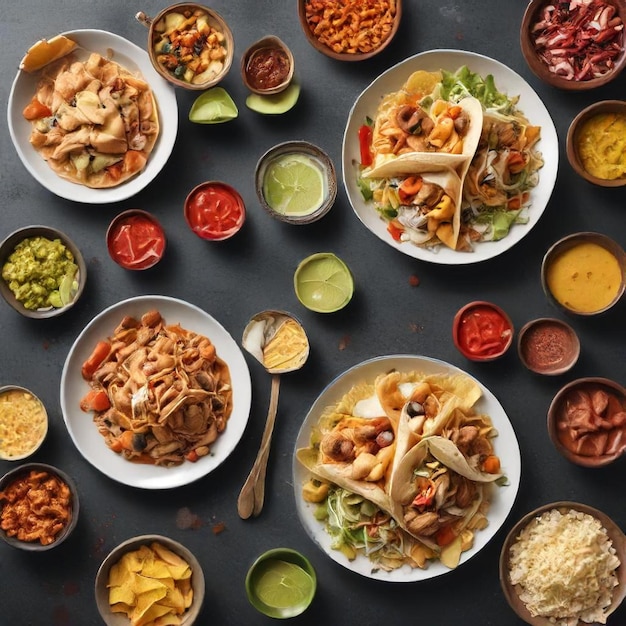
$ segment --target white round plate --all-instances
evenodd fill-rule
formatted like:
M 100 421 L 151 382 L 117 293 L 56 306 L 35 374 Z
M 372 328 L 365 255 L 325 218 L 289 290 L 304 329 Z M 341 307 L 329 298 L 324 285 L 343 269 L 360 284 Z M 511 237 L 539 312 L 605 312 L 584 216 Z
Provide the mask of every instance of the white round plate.
M 135 487 L 147 489 L 166 489 L 188 484 L 208 474 L 221 464 L 235 448 L 243 434 L 249 417 L 251 402 L 251 380 L 249 370 L 243 354 L 235 341 L 219 322 L 195 305 L 171 297 L 150 295 L 127 299 L 109 307 L 96 316 L 79 335 L 69 352 L 62 371 L 60 394 L 61 407 L 65 424 L 74 443 L 85 459 L 104 474 L 118 482 Z M 170 468 L 130 462 L 109 449 L 93 422 L 91 414 L 83 412 L 79 407 L 80 399 L 91 389 L 81 374 L 81 368 L 98 341 L 108 338 L 125 316 L 141 317 L 144 313 L 157 309 L 168 324 L 180 324 L 183 328 L 205 335 L 216 347 L 217 355 L 225 361 L 229 367 L 233 390 L 233 410 L 225 428 L 211 448 L 211 453 L 194 463 L 188 462 Z
M 13 82 L 8 102 L 7 117 L 10 135 L 17 152 L 25 167 L 40 184 L 59 197 L 88 204 L 111 203 L 124 200 L 136 194 L 148 185 L 162 169 L 169 158 L 175 142 L 178 126 L 178 108 L 174 88 L 155 71 L 146 52 L 135 44 L 115 34 L 100 30 L 82 29 L 61 33 L 77 43 L 78 47 L 74 53 L 79 60 L 86 60 L 91 52 L 96 52 L 131 71 L 140 73 L 151 87 L 158 106 L 160 133 L 146 166 L 139 174 L 118 186 L 104 189 L 93 189 L 61 178 L 50 168 L 42 157 L 29 143 L 31 124 L 23 117 L 22 112 L 35 93 L 39 77 L 38 73 L 32 74 L 19 70 Z
M 508 479 L 508 485 L 495 488 L 488 516 L 489 523 L 486 528 L 475 533 L 474 544 L 471 549 L 462 553 L 460 565 L 468 561 L 487 545 L 504 523 L 512 508 L 518 492 L 521 475 L 521 458 L 519 446 L 514 430 L 503 408 L 494 395 L 477 380 L 483 394 L 476 405 L 476 411 L 489 415 L 499 434 L 494 441 L 495 451 L 501 459 L 503 471 Z M 428 374 L 450 373 L 471 376 L 459 368 L 440 360 L 414 355 L 389 355 L 367 360 L 351 368 L 339 376 L 324 389 L 310 409 L 300 429 L 296 442 L 296 449 L 308 447 L 312 428 L 317 424 L 324 409 L 338 402 L 354 385 L 365 382 L 373 382 L 377 376 L 395 370 L 407 372 L 416 371 Z M 399 569 L 389 572 L 374 568 L 372 563 L 364 554 L 350 562 L 340 551 L 332 549 L 330 535 L 325 531 L 323 523 L 314 518 L 315 506 L 304 501 L 301 494 L 302 485 L 311 475 L 297 460 L 294 453 L 293 466 L 293 478 L 296 506 L 300 520 L 309 535 L 330 558 L 347 569 L 366 577 L 389 582 L 412 582 L 434 578 L 453 571 L 436 561 L 429 564 L 426 569 L 412 568 L 406 565 Z
M 552 194 L 558 170 L 559 148 L 556 129 L 548 111 L 538 95 L 523 78 L 502 63 L 485 56 L 470 52 L 443 49 L 424 52 L 408 58 L 387 70 L 372 82 L 360 95 L 350 111 L 343 139 L 342 156 L 343 182 L 352 208 L 361 222 L 380 239 L 408 256 L 438 264 L 456 265 L 477 263 L 497 256 L 510 248 L 526 236 L 540 219 Z M 532 124 L 541 126 L 541 138 L 536 147 L 543 154 L 544 164 L 539 171 L 539 183 L 531 192 L 531 203 L 528 223 L 514 225 L 507 236 L 498 241 L 477 243 L 472 253 L 454 251 L 442 245 L 433 250 L 419 247 L 408 242 L 400 243 L 395 241 L 388 232 L 384 222 L 370 203 L 365 203 L 357 184 L 358 164 L 360 160 L 358 136 L 358 128 L 364 124 L 367 117 L 374 119 L 380 101 L 384 95 L 399 90 L 411 73 L 418 70 L 435 71 L 443 69 L 453 72 L 464 65 L 484 77 L 489 74 L 493 74 L 497 89 L 511 97 L 519 96 L 518 107 Z

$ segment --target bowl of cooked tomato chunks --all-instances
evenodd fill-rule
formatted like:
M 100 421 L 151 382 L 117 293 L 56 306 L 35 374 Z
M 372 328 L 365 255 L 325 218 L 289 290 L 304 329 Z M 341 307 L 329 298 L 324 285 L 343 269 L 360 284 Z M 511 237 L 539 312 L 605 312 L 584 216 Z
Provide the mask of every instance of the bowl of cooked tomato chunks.
M 522 20 L 520 35 L 521 49 L 529 67 L 536 76 L 551 86 L 565 90 L 588 90 L 603 86 L 616 78 L 624 68 L 626 60 L 624 25 L 626 21 L 626 0 L 591 0 L 587 2 L 571 2 L 567 0 L 530 0 Z

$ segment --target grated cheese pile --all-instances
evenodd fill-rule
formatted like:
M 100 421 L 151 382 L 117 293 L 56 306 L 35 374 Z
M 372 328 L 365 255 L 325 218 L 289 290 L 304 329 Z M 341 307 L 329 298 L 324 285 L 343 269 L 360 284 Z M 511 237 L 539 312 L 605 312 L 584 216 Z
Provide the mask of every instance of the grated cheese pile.
M 0 458 L 9 460 L 21 458 L 36 448 L 45 436 L 47 431 L 47 418 L 45 410 L 41 402 L 30 393 L 17 389 L 13 389 L 0 394 Z
M 588 514 L 572 510 L 562 513 L 556 509 L 552 509 L 535 518 L 520 534 L 510 550 L 510 581 L 520 587 L 520 598 L 532 615 L 545 617 L 558 626 L 573 626 L 579 621 L 605 624 L 607 617 L 605 610 L 612 602 L 613 589 L 618 583 L 616 571 L 620 564 L 611 541 L 599 520 Z

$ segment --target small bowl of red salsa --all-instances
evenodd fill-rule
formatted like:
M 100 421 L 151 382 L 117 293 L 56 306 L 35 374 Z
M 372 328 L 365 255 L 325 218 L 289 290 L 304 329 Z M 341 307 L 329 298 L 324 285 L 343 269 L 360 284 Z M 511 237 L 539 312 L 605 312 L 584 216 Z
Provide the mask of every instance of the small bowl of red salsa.
M 228 239 L 236 234 L 244 224 L 246 217 L 245 203 L 236 189 L 226 183 L 218 181 L 207 181 L 195 187 L 188 195 L 184 203 L 184 213 L 185 219 L 191 230 L 200 238 L 212 241 L 220 241 Z
M 241 59 L 241 67 L 242 79 L 247 88 L 254 93 L 262 95 L 271 95 L 283 91 L 289 86 L 294 74 L 294 58 L 289 48 L 276 36 L 267 36 L 253 44 L 246 50 Z
M 118 215 L 111 223 L 106 234 L 107 248 L 112 259 L 123 268 L 131 270 L 144 270 L 152 267 L 158 263 L 163 256 L 166 245 L 166 238 L 164 230 L 157 219 L 149 213 L 140 209 L 130 209 Z
M 498 305 L 485 301 L 473 301 L 462 307 L 454 317 L 452 330 L 454 343 L 458 350 L 467 358 L 473 361 L 490 361 L 501 357 L 507 352 L 513 342 L 514 328 L 510 318 Z

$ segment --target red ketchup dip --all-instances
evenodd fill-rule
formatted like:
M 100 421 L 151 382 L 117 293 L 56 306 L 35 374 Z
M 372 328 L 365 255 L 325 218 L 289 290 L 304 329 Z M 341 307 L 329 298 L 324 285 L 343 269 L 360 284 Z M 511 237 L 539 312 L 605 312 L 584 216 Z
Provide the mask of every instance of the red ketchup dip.
M 589 382 L 574 387 L 565 393 L 558 406 L 556 416 L 556 429 L 559 442 L 572 453 L 586 457 L 616 455 L 626 449 L 626 399 L 622 393 L 598 382 Z
M 164 231 L 156 219 L 147 212 L 139 210 L 130 210 L 121 214 L 112 221 L 107 233 L 107 245 L 110 255 L 114 261 L 124 268 L 134 270 L 142 270 L 152 267 L 162 258 L 166 244 L 166 239 Z
M 513 326 L 508 316 L 497 306 L 487 302 L 476 302 L 462 308 L 457 314 L 454 321 L 453 330 L 455 345 L 466 357 L 472 360 L 491 360 L 503 355 L 510 346 L 513 338 Z
M 623 31 L 624 25 L 615 6 L 603 0 L 593 0 L 586 2 L 579 0 L 547 1 L 537 15 L 537 19 L 531 28 L 531 36 L 536 47 L 537 54 L 554 74 L 571 81 L 584 81 L 597 78 L 611 71 L 615 65 L 615 61 L 621 53 L 624 39 Z
M 532 371 L 546 374 L 561 373 L 572 367 L 578 357 L 580 347 L 576 333 L 567 325 L 559 320 L 544 319 L 531 322 L 520 331 L 519 347 L 520 357 L 525 365 Z
M 217 182 L 209 182 L 199 185 L 191 191 L 185 202 L 185 217 L 189 226 L 195 234 L 201 238 L 215 241 L 227 239 L 239 231 L 245 220 L 245 206 L 243 200 L 237 191 L 225 183 Z
M 264 90 L 273 89 L 284 83 L 288 76 L 290 71 L 290 61 L 285 51 L 277 47 L 265 47 L 257 50 L 252 54 L 246 65 L 245 72 L 250 85 L 257 90 Z

